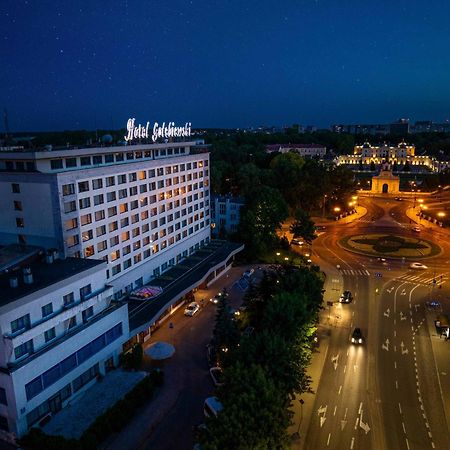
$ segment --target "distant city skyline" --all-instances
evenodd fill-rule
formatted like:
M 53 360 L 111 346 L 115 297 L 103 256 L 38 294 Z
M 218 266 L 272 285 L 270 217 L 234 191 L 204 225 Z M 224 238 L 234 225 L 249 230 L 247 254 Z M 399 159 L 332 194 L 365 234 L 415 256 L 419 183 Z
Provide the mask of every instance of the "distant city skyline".
M 450 86 L 448 82 L 450 59 L 447 49 L 447 18 L 450 12 L 450 4 L 444 1 L 427 2 L 420 0 L 389 2 L 351 0 L 345 4 L 328 0 L 287 1 L 282 4 L 267 0 L 242 2 L 235 0 L 227 2 L 197 0 L 169 2 L 134 0 L 104 4 L 75 1 L 58 5 L 48 1 L 18 1 L 6 0 L 0 13 L 0 52 L 3 69 L 0 74 L 0 109 L 7 109 L 10 131 L 50 131 L 84 129 L 118 129 L 124 127 L 129 116 L 141 121 L 191 122 L 193 128 L 239 128 L 288 125 L 296 123 L 324 128 L 336 123 L 389 123 L 401 117 L 441 122 L 450 117 Z

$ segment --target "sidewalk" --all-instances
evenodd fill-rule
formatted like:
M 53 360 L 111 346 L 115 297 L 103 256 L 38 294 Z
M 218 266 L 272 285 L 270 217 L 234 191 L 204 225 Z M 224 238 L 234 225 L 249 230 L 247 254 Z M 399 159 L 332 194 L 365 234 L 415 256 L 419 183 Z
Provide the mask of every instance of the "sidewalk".
M 409 219 L 417 224 L 421 225 L 421 226 L 430 231 L 436 231 L 446 236 L 450 236 L 449 230 L 416 215 L 420 209 L 411 207 L 406 210 L 406 214 Z
M 312 219 L 315 223 L 317 225 L 324 225 L 336 223 L 337 224 L 345 224 L 350 223 L 361 218 L 367 214 L 367 210 L 365 207 L 361 206 L 357 206 L 356 209 L 356 213 L 351 214 L 338 220 L 332 220 L 321 217 L 312 217 Z

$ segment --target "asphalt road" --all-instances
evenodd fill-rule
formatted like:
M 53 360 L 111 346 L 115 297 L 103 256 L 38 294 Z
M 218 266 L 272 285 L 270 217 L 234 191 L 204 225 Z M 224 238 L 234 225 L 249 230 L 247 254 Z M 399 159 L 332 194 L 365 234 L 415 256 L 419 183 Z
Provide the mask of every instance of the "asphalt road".
M 313 243 L 313 260 L 328 271 L 332 288 L 325 293 L 325 300 L 336 302 L 342 290 L 349 289 L 354 293 L 354 302 L 343 305 L 336 303 L 323 313 L 331 331 L 327 356 L 318 388 L 309 428 L 302 445 L 303 449 L 401 449 L 414 450 L 450 448 L 450 440 L 426 316 L 426 303 L 432 299 L 448 295 L 447 286 L 450 277 L 449 262 L 450 248 L 441 232 L 421 230 L 420 235 L 426 239 L 437 243 L 444 249 L 441 254 L 424 262 L 429 269 L 421 271 L 409 269 L 409 263 L 398 260 L 379 261 L 375 258 L 353 254 L 338 246 L 337 242 L 342 236 L 371 232 L 392 232 L 399 235 L 412 236 L 411 226 L 405 214 L 407 203 L 370 198 L 361 200 L 369 212 L 362 218 L 348 225 L 333 224 Z M 354 327 L 360 327 L 365 338 L 364 345 L 351 345 L 350 338 Z

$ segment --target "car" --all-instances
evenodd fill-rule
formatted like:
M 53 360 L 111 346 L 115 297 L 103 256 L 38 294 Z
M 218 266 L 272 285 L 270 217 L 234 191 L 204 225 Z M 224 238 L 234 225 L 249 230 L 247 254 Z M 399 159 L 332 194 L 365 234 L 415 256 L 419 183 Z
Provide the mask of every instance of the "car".
M 326 226 L 320 225 L 319 225 L 315 227 L 316 231 L 324 231 L 326 230 Z
M 291 245 L 295 245 L 302 246 L 304 243 L 301 239 L 297 238 L 293 238 L 291 241 Z
M 403 198 L 399 197 L 395 197 L 395 200 L 398 201 L 403 201 Z
M 214 384 L 217 388 L 217 386 L 221 386 L 224 384 L 223 379 L 223 371 L 221 367 L 215 366 L 217 367 L 211 367 L 209 371 Z
M 349 290 L 345 290 L 341 295 L 339 299 L 339 302 L 342 303 L 350 303 L 353 299 L 353 297 L 350 291 Z
M 362 333 L 360 328 L 355 328 L 352 334 L 351 341 L 354 344 L 362 344 L 364 340 Z
M 219 293 L 214 296 L 215 297 L 210 298 L 210 302 L 212 302 L 214 304 L 218 304 L 219 300 L 222 298 L 222 294 L 220 291 Z
M 253 275 L 254 271 L 253 267 L 252 269 L 247 269 L 249 270 L 244 271 L 242 276 L 245 278 L 249 278 Z
M 429 268 L 425 265 L 421 263 L 417 262 L 414 262 L 409 265 L 410 269 L 423 270 L 425 270 Z
M 417 232 L 419 233 L 421 230 L 419 226 L 416 226 L 412 228 L 412 231 Z
M 378 261 L 383 263 L 386 262 L 386 258 L 380 257 L 377 258 Z
M 200 309 L 200 307 L 198 303 L 194 302 L 192 302 L 185 308 L 184 313 L 185 316 L 194 316 Z

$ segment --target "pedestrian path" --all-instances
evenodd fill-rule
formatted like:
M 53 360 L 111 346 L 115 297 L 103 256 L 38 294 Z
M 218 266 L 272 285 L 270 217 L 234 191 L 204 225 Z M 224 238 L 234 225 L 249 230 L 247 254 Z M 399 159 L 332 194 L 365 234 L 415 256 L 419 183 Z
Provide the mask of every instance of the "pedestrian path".
M 364 276 L 370 276 L 370 272 L 368 270 L 362 269 L 341 269 L 341 273 L 344 275 L 348 275 L 359 276 L 357 275 Z
M 413 274 L 406 274 L 396 278 L 399 280 L 410 282 L 416 284 L 428 285 L 432 285 L 439 286 L 444 284 L 448 278 L 443 274 L 439 274 L 432 276 L 425 274 L 419 274 L 421 275 Z

